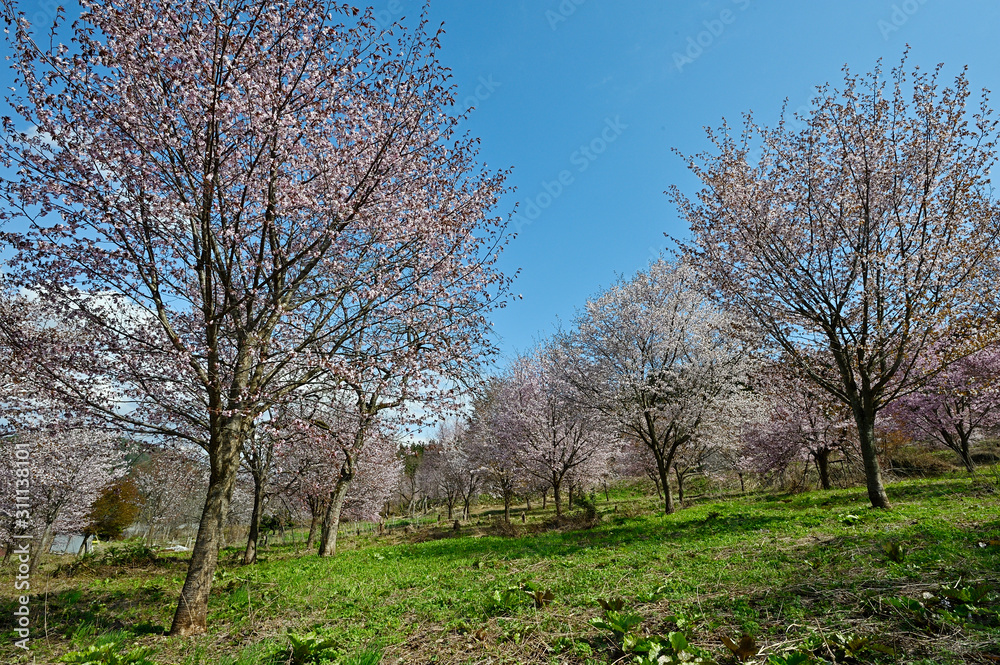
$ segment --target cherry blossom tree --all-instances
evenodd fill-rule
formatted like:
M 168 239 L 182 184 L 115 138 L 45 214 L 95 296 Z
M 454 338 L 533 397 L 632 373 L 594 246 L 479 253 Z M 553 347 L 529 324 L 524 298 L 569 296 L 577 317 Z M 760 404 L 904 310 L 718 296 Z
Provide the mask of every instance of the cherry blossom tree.
M 685 480 L 702 472 L 714 453 L 713 440 L 700 436 L 692 439 L 688 445 L 680 449 L 674 459 L 672 467 L 677 486 L 677 495 L 678 501 L 682 506 L 685 500 L 684 485 Z
M 397 454 L 399 443 L 398 437 L 389 432 L 381 431 L 369 438 L 363 450 L 358 456 L 355 466 L 355 476 L 345 499 L 341 515 L 352 521 L 379 522 L 383 517 L 383 510 L 393 495 L 402 471 L 402 465 Z
M 503 500 L 505 521 L 510 523 L 510 510 L 515 498 L 528 484 L 528 475 L 525 469 L 520 443 L 525 437 L 521 422 L 505 409 L 502 403 L 506 389 L 502 380 L 494 377 L 481 386 L 473 398 L 468 437 L 470 462 L 479 472 L 484 481 L 483 490 Z
M 941 69 L 907 72 L 905 60 L 886 77 L 880 66 L 863 78 L 846 71 L 841 90 L 822 85 L 810 111 L 793 126 L 783 121 L 774 128 L 759 127 L 748 115 L 742 131 L 708 131 L 713 150 L 690 158 L 690 166 L 704 187 L 692 201 L 674 187 L 671 195 L 692 228 L 686 254 L 731 308 L 758 322 L 779 353 L 784 353 L 810 380 L 849 408 L 856 425 L 871 506 L 889 509 L 877 455 L 875 425 L 879 412 L 926 378 L 915 360 L 947 333 L 947 322 L 971 321 L 984 297 L 977 280 L 997 255 L 998 209 L 988 174 L 995 160 L 997 123 L 985 95 L 976 108 L 963 71 L 949 88 L 940 85 Z M 985 343 L 985 330 L 968 334 L 966 353 Z
M 206 482 L 209 470 L 205 459 L 194 451 L 178 447 L 147 446 L 131 471 L 141 498 L 141 505 L 138 522 L 147 526 L 147 540 L 151 541 L 156 530 L 166 533 L 177 527 L 197 521 L 204 503 Z
M 845 461 L 853 457 L 851 453 L 857 440 L 857 430 L 849 407 L 819 387 L 805 376 L 791 363 L 778 361 L 758 367 L 750 382 L 767 406 L 766 418 L 744 429 L 744 450 L 750 460 L 751 468 L 761 473 L 776 472 L 783 473 L 793 460 L 811 461 L 815 463 L 822 489 L 831 489 L 830 463 L 836 456 Z
M 104 433 L 69 428 L 52 427 L 26 432 L 4 440 L 2 477 L 7 479 L 8 496 L 14 496 L 14 479 L 24 476 L 20 469 L 27 468 L 30 474 L 29 491 L 26 502 L 31 516 L 24 520 L 9 503 L 2 510 L 7 540 L 13 533 L 30 534 L 38 545 L 30 564 L 30 572 L 34 572 L 42 555 L 49 550 L 54 534 L 83 532 L 89 522 L 90 509 L 103 491 L 126 472 L 123 447 L 120 441 Z M 25 468 L 15 464 L 17 458 L 28 462 Z
M 469 519 L 472 502 L 476 499 L 484 483 L 484 471 L 482 465 L 478 462 L 475 447 L 472 439 L 473 431 L 468 418 L 464 417 L 443 424 L 440 428 L 433 446 L 429 446 L 425 452 L 425 458 L 442 493 L 446 496 L 454 496 L 456 501 L 461 502 L 463 519 Z M 454 518 L 450 502 L 448 502 L 449 519 Z
M 503 175 L 486 173 L 475 163 L 475 139 L 459 135 L 447 71 L 435 60 L 439 42 L 423 28 L 382 30 L 372 15 L 321 0 L 223 0 L 216 3 L 109 0 L 83 3 L 81 18 L 67 29 L 57 20 L 52 40 L 36 40 L 25 19 L 6 6 L 17 82 L 9 100 L 20 119 L 4 121 L 2 156 L 16 177 L 3 182 L 4 218 L 15 221 L 1 238 L 17 251 L 8 273 L 13 285 L 35 292 L 59 324 L 81 330 L 76 346 L 40 364 L 40 380 L 89 413 L 145 435 L 188 440 L 207 450 L 210 469 L 205 507 L 171 633 L 185 635 L 205 632 L 207 604 L 225 516 L 238 473 L 240 450 L 254 423 L 272 406 L 319 378 L 352 385 L 382 357 L 359 352 L 351 345 L 359 331 L 391 331 L 366 343 L 407 347 L 408 374 L 477 357 L 485 345 L 486 315 L 508 283 L 493 265 L 503 238 L 503 222 L 486 216 L 500 192 Z M 38 337 L 7 330 L 11 345 L 36 360 L 51 352 Z
M 336 541 L 341 515 L 351 488 L 361 470 L 362 455 L 375 445 L 387 453 L 376 458 L 392 470 L 384 476 L 384 499 L 389 497 L 398 482 L 401 464 L 397 457 L 398 443 L 377 421 L 377 414 L 363 413 L 360 418 L 349 417 L 341 421 L 350 423 L 349 427 L 325 431 L 329 446 L 338 452 L 340 465 L 336 476 L 337 481 L 327 502 L 321 530 L 319 556 L 333 556 L 336 552 Z M 377 474 L 377 470 L 368 470 L 372 475 Z
M 568 379 L 575 387 L 587 406 L 604 414 L 623 435 L 642 443 L 651 452 L 664 496 L 664 509 L 669 515 L 675 508 L 668 478 L 677 455 L 717 419 L 729 418 L 734 405 L 743 399 L 743 384 L 748 367 L 749 351 L 747 343 L 734 334 L 734 326 L 699 288 L 698 275 L 686 264 L 659 260 L 630 280 L 621 280 L 588 304 L 577 318 L 575 331 L 563 334 L 562 344 Z
M 256 562 L 261 520 L 268 502 L 274 492 L 271 486 L 276 469 L 275 451 L 280 432 L 269 422 L 262 422 L 254 425 L 243 441 L 241 460 L 244 469 L 251 477 L 253 484 L 253 499 L 246 547 L 243 560 L 245 566 Z
M 333 475 L 330 467 L 334 453 L 311 438 L 308 423 L 302 424 L 303 405 L 290 401 L 277 405 L 267 413 L 266 417 L 254 423 L 248 436 L 244 440 L 240 464 L 254 486 L 247 541 L 243 561 L 246 566 L 256 562 L 261 523 L 266 507 L 274 497 L 294 495 L 296 489 L 304 490 L 305 505 L 316 508 L 320 507 L 310 492 L 330 482 L 322 474 Z
M 336 482 L 336 463 L 326 458 L 328 449 L 312 446 L 308 445 L 295 445 L 281 446 L 276 452 L 276 465 L 278 474 L 285 479 L 286 495 L 304 505 L 310 517 L 310 525 L 305 548 L 311 549 L 319 532 L 319 525 L 325 513 L 327 502 Z
M 362 361 L 338 375 L 338 384 L 329 387 L 320 386 L 317 394 L 335 399 L 335 427 L 330 430 L 345 460 L 339 474 L 338 493 L 345 493 L 353 479 L 355 456 L 361 452 L 370 438 L 385 438 L 390 432 L 428 425 L 435 419 L 455 414 L 461 409 L 461 394 L 457 386 L 467 384 L 477 376 L 482 366 L 464 345 L 439 332 L 453 315 L 454 298 L 448 298 L 439 315 L 446 317 L 443 322 L 433 313 L 425 317 L 409 314 L 377 326 L 368 326 L 352 335 L 346 347 L 349 351 L 348 357 Z M 340 504 L 336 496 L 327 503 L 320 549 L 321 557 L 334 554 L 335 525 L 339 518 Z M 323 426 L 323 421 L 312 418 L 309 424 Z M 482 337 L 478 343 L 481 349 L 487 343 Z
M 468 440 L 469 430 L 467 422 L 460 420 L 451 420 L 440 425 L 433 441 L 425 447 L 420 464 L 420 470 L 425 479 L 424 484 L 445 502 L 448 520 L 454 519 L 454 507 L 461 504 L 463 518 L 468 519 L 470 504 L 481 482 L 480 470 L 471 463 Z
M 652 451 L 639 440 L 635 438 L 628 438 L 625 444 L 621 448 L 617 463 L 620 475 L 630 478 L 648 478 L 653 484 L 660 501 L 664 500 L 661 480 Z
M 570 506 L 578 505 L 577 498 L 586 492 L 594 493 L 599 488 L 605 487 L 604 483 L 610 471 L 609 467 L 614 450 L 611 446 L 611 440 L 606 437 L 606 433 L 602 438 L 602 445 L 596 448 L 594 454 L 587 457 L 585 461 L 573 466 L 565 473 L 564 480 L 567 490 L 567 499 Z
M 399 482 L 402 465 L 397 455 L 400 443 L 392 430 L 386 411 L 402 407 L 401 400 L 381 401 L 379 393 L 359 393 L 355 389 L 363 390 L 360 385 L 336 392 L 320 388 L 301 399 L 294 412 L 286 415 L 286 427 L 295 430 L 295 436 L 303 441 L 291 445 L 305 472 L 307 502 L 311 510 L 319 511 L 319 556 L 335 556 L 338 531 L 343 511 L 358 519 L 374 519 Z M 397 411 L 398 420 L 407 420 Z
M 277 502 L 289 514 L 308 513 L 313 519 L 315 528 L 322 516 L 314 511 L 332 486 L 330 463 L 325 457 L 328 451 L 318 446 L 295 419 L 296 411 L 294 402 L 287 402 L 268 412 L 265 418 L 257 421 L 245 442 L 241 462 L 241 479 L 247 479 L 254 489 L 250 507 L 250 518 L 244 560 L 245 564 L 254 563 L 262 534 L 262 520 L 268 507 Z M 307 541 L 309 548 L 317 531 L 314 527 Z
M 994 344 L 950 364 L 917 391 L 903 397 L 889 408 L 889 414 L 914 438 L 928 439 L 954 451 L 971 474 L 975 469 L 969 445 L 981 431 L 1000 424 L 1000 347 Z M 920 362 L 932 365 L 943 364 L 935 356 L 948 351 L 935 349 L 926 354 L 932 358 Z
M 501 378 L 497 407 L 505 412 L 496 422 L 504 422 L 508 430 L 501 435 L 513 437 L 524 470 L 552 488 L 557 516 L 561 516 L 563 481 L 573 472 L 590 466 L 603 467 L 603 454 L 607 451 L 612 437 L 599 410 L 586 408 L 576 397 L 574 388 L 557 368 L 564 361 L 556 347 L 539 349 L 531 355 L 515 360 Z

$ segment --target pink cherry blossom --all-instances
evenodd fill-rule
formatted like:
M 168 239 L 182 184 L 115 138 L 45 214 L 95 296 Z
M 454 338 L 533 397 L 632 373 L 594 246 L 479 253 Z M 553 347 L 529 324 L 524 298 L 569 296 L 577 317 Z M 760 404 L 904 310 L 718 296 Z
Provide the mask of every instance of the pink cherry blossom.
M 620 434 L 643 445 L 652 457 L 664 496 L 665 513 L 675 511 L 668 478 L 677 455 L 685 448 L 711 438 L 713 430 L 734 417 L 746 397 L 742 385 L 749 367 L 749 345 L 735 333 L 736 328 L 701 289 L 696 272 L 688 265 L 659 260 L 629 280 L 621 280 L 589 303 L 578 317 L 575 331 L 564 334 L 561 343 L 567 380 L 575 387 L 583 404 L 603 414 Z
M 992 345 L 945 366 L 916 391 L 905 396 L 893 405 L 889 412 L 895 421 L 903 425 L 910 435 L 919 439 L 929 440 L 954 451 L 971 474 L 975 468 L 970 449 L 971 443 L 986 430 L 1000 425 L 1000 346 Z M 930 361 L 922 360 L 924 364 L 941 365 L 939 358 Z
M 476 140 L 461 133 L 448 72 L 437 60 L 438 35 L 426 27 L 381 29 L 373 15 L 322 0 L 221 0 L 217 2 L 86 1 L 79 20 L 40 40 L 21 16 L 9 16 L 16 82 L 9 101 L 19 117 L 4 119 L 2 157 L 17 176 L 0 184 L 6 228 L 0 240 L 16 252 L 7 273 L 11 287 L 36 294 L 44 319 L 73 334 L 56 348 L 35 327 L 2 326 L 6 343 L 35 367 L 27 379 L 54 392 L 69 408 L 145 436 L 197 444 L 207 451 L 210 471 L 205 507 L 171 633 L 185 635 L 205 632 L 208 595 L 244 440 L 268 411 L 316 383 L 386 404 L 433 392 L 436 380 L 475 370 L 488 341 L 488 313 L 502 302 L 508 281 L 494 266 L 505 239 L 504 220 L 490 215 L 506 174 L 486 172 L 476 161 Z
M 692 237 L 685 253 L 732 310 L 757 323 L 772 344 L 775 355 L 784 354 L 810 380 L 850 409 L 856 426 L 871 506 L 889 509 L 877 455 L 875 424 L 881 410 L 923 382 L 926 376 L 916 361 L 957 323 L 982 328 L 983 340 L 969 333 L 970 352 L 995 333 L 994 326 L 978 326 L 978 309 L 990 292 L 981 281 L 997 257 L 1000 210 L 988 175 L 995 164 L 997 121 L 984 94 L 978 104 L 972 98 L 964 72 L 947 88 L 940 83 L 941 69 L 907 71 L 905 61 L 886 75 L 880 66 L 865 77 L 845 71 L 841 89 L 821 85 L 811 109 L 793 125 L 784 120 L 773 128 L 760 127 L 747 115 L 740 132 L 726 125 L 707 133 L 713 149 L 687 159 L 703 187 L 692 200 L 674 188 L 671 196 L 690 225 Z

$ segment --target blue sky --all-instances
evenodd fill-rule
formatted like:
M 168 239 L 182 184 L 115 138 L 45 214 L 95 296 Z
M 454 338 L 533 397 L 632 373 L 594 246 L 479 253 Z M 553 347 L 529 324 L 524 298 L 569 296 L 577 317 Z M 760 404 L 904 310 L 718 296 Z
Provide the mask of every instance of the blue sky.
M 881 57 L 889 68 L 898 62 L 907 43 L 912 47 L 910 62 L 927 68 L 943 61 L 950 78 L 967 64 L 972 85 L 1000 90 L 1000 52 L 995 45 L 1000 22 L 1000 4 L 992 0 L 629 0 L 431 0 L 431 22 L 446 24 L 441 61 L 452 70 L 460 101 L 477 107 L 468 122 L 468 131 L 482 139 L 481 159 L 494 168 L 514 167 L 508 185 L 516 188 L 497 212 L 507 214 L 520 202 L 511 227 L 519 233 L 501 260 L 506 273 L 520 272 L 513 290 L 524 297 L 493 316 L 498 344 L 508 358 L 552 332 L 558 319 L 570 323 L 577 308 L 620 275 L 632 275 L 668 245 L 664 233 L 683 238 L 687 230 L 663 192 L 673 183 L 693 194 L 697 185 L 672 148 L 691 154 L 708 146 L 702 128 L 752 110 L 760 122 L 775 123 L 786 97 L 791 109 L 806 107 L 819 83 L 838 80 L 845 63 L 858 73 L 870 70 Z M 373 0 L 379 20 L 412 22 L 420 12 L 423 0 Z M 32 23 L 46 24 L 56 1 L 21 2 Z
M 667 243 L 664 233 L 684 238 L 687 229 L 663 192 L 673 183 L 692 194 L 697 186 L 672 148 L 691 154 L 708 146 L 702 128 L 751 110 L 760 122 L 775 123 L 786 97 L 791 108 L 806 107 L 819 83 L 839 81 L 844 64 L 861 74 L 883 57 L 888 68 L 897 64 L 907 43 L 911 46 L 910 64 L 928 67 L 944 62 L 949 80 L 966 64 L 973 87 L 1000 90 L 1000 51 L 995 44 L 1000 26 L 1000 2 L 947 0 L 844 0 L 817 2 L 782 0 L 629 1 L 595 0 L 434 0 L 431 20 L 445 23 L 442 61 L 452 69 L 460 97 L 477 107 L 467 127 L 482 139 L 481 158 L 493 167 L 514 167 L 509 183 L 518 190 L 504 201 L 506 213 L 520 202 L 514 225 L 520 232 L 501 261 L 505 272 L 521 271 L 513 289 L 524 297 L 493 317 L 500 347 L 509 356 L 551 333 L 558 318 L 568 325 L 578 307 L 617 278 L 643 268 Z M 387 19 L 417 14 L 419 2 L 387 0 L 375 6 Z

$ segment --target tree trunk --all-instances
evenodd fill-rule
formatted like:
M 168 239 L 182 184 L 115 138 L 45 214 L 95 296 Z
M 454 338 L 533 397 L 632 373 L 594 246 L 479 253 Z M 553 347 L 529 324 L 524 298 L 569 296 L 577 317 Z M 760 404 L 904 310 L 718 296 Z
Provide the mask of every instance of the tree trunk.
M 869 500 L 873 508 L 891 509 L 891 505 L 884 488 L 877 452 L 874 427 L 875 414 L 863 408 L 854 408 L 855 417 L 860 437 L 860 445 Z
M 543 489 L 542 500 L 542 508 L 544 511 L 547 507 L 547 502 L 548 488 Z
M 504 492 L 504 518 L 506 523 L 510 524 L 510 508 L 512 499 L 511 492 Z
M 830 490 L 832 486 L 830 478 L 829 465 L 829 460 L 831 452 L 830 448 L 823 448 L 814 454 L 820 477 L 821 487 L 825 490 Z
M 336 544 L 342 507 L 353 476 L 352 466 L 348 457 L 341 470 L 337 483 L 331 494 L 325 513 L 322 526 L 320 541 L 319 556 L 324 557 L 334 556 L 336 552 Z
M 975 466 L 970 453 L 970 434 L 964 434 L 960 436 L 960 449 L 959 454 L 966 469 L 970 474 L 974 474 L 975 470 Z
M 678 486 L 678 500 L 683 506 L 684 498 L 684 492 L 683 485 L 684 475 L 675 464 L 674 469 L 677 480 Z
M 555 506 L 556 514 L 557 518 L 561 517 L 561 483 L 553 483 L 553 501 Z
M 663 489 L 663 495 L 665 510 L 665 514 L 673 514 L 675 510 L 673 499 L 668 477 L 668 468 L 666 465 L 658 463 L 658 469 L 659 479 Z
M 741 493 L 745 493 L 747 491 L 745 490 L 744 473 L 742 472 L 738 472 L 738 477 L 740 482 L 741 488 Z
M 39 541 L 39 545 L 37 550 L 30 558 L 29 569 L 28 573 L 29 577 L 34 577 L 35 573 L 43 555 L 48 553 L 52 540 L 52 524 L 50 523 L 45 526 L 42 536 Z
M 247 544 L 243 559 L 243 564 L 248 565 L 256 563 L 260 523 L 264 507 L 264 478 L 255 473 L 253 474 L 254 480 L 254 499 L 249 529 Z
M 190 563 L 170 632 L 170 636 L 187 636 L 205 633 L 207 629 L 207 607 L 214 571 L 217 565 L 224 524 L 238 472 L 242 427 L 242 419 L 234 418 L 221 427 L 210 443 L 216 454 L 210 456 L 211 469 L 208 490 Z
M 965 468 L 970 474 L 974 474 L 974 464 L 972 460 L 969 447 L 971 436 L 971 431 L 966 431 L 961 427 L 956 427 L 954 432 L 951 428 L 939 428 L 938 431 L 941 437 L 941 442 L 948 448 L 954 451 L 959 457 Z
M 311 515 L 310 527 L 307 538 L 306 545 L 307 550 L 312 548 L 315 542 L 315 538 L 321 515 L 324 511 L 325 503 L 318 499 L 308 501 Z

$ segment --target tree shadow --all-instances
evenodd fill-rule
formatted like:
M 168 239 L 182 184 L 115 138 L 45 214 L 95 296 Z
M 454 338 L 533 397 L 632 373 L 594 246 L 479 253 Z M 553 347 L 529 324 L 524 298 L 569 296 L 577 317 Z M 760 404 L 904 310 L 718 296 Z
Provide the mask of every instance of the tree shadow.
M 706 517 L 694 517 L 678 520 L 676 514 L 668 521 L 662 522 L 657 518 L 615 518 L 594 528 L 566 532 L 554 531 L 527 534 L 514 537 L 488 536 L 430 541 L 406 546 L 408 556 L 452 559 L 494 557 L 501 559 L 517 559 L 530 557 L 565 556 L 597 548 L 604 549 L 650 540 L 674 541 L 688 539 L 701 539 L 721 534 L 750 533 L 788 521 L 791 517 L 785 517 L 739 513 L 727 514 L 711 513 Z
M 165 597 L 163 590 L 158 587 L 145 585 L 133 590 L 95 590 L 67 589 L 57 592 L 49 592 L 45 597 L 45 618 L 48 634 L 69 639 L 80 629 L 92 629 L 96 635 L 119 631 L 136 636 L 155 634 L 162 635 L 165 627 L 155 622 L 158 617 L 153 615 L 160 607 Z M 11 617 L 16 607 L 15 600 L 1 599 L 0 611 Z M 31 599 L 35 604 L 39 600 L 37 596 Z

